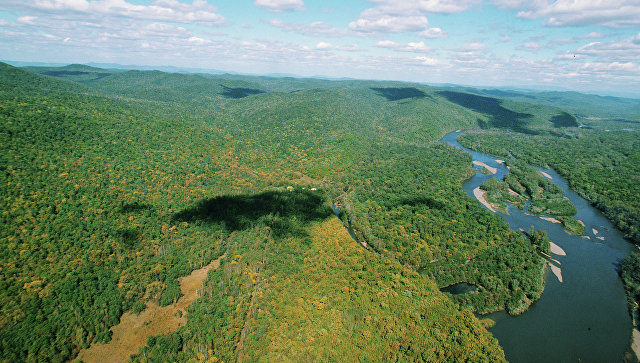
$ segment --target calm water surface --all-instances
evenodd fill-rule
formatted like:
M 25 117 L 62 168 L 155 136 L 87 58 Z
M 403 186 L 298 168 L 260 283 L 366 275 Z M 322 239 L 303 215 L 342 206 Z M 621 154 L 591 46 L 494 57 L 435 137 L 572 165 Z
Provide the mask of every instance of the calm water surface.
M 514 207 L 509 208 L 509 215 L 498 213 L 514 230 L 534 228 L 546 230 L 549 238 L 566 252 L 566 256 L 551 255 L 561 263 L 562 283 L 551 273 L 546 273 L 546 283 L 543 295 L 528 311 L 518 317 L 510 317 L 504 311 L 486 316 L 498 322 L 491 330 L 505 351 L 507 359 L 512 362 L 620 362 L 630 342 L 632 323 L 628 313 L 625 293 L 617 269 L 622 260 L 630 253 L 633 247 L 611 223 L 597 210 L 568 188 L 567 182 L 552 170 L 539 169 L 552 176 L 552 180 L 565 194 L 578 210 L 576 218 L 584 222 L 587 227 L 583 236 L 568 235 L 561 225 L 542 220 L 536 216 L 528 215 Z M 474 165 L 476 175 L 463 184 L 463 190 L 472 197 L 474 189 L 491 177 L 501 179 L 509 170 L 494 158 L 462 147 L 455 138 L 462 132 L 455 132 L 446 135 L 442 140 L 471 154 L 474 160 L 478 160 L 498 169 L 497 174 L 486 176 L 479 171 L 483 168 Z

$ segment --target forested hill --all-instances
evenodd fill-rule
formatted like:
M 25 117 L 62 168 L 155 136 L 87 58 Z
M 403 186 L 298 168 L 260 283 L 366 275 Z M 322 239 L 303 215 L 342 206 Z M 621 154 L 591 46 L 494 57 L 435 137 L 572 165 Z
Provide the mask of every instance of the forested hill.
M 504 360 L 497 342 L 471 313 L 505 309 L 518 314 L 542 294 L 542 262 L 530 237 L 514 232 L 461 191 L 462 182 L 472 174 L 471 159 L 460 151 L 436 142 L 443 134 L 458 129 L 495 129 L 522 134 L 551 135 L 575 129 L 572 116 L 552 106 L 539 106 L 448 89 L 390 82 L 306 80 L 282 78 L 170 74 L 156 71 L 112 71 L 78 65 L 22 70 L 0 63 L 0 310 L 0 350 L 3 360 L 69 360 L 94 343 L 110 341 L 112 328 L 125 311 L 141 312 L 149 302 L 172 305 L 181 295 L 178 279 L 224 255 L 220 268 L 210 273 L 199 299 L 188 308 L 187 324 L 171 334 L 147 340 L 136 359 L 184 361 L 191 359 L 250 360 Z M 462 297 L 446 296 L 438 288 L 460 282 L 476 283 L 479 293 Z M 332 201 L 342 204 L 342 217 L 355 228 L 359 242 L 352 240 L 331 210 Z

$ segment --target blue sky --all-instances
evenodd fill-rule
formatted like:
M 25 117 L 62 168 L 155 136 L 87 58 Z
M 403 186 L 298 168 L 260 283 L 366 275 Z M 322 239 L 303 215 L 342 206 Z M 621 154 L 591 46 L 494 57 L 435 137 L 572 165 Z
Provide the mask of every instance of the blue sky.
M 1 0 L 0 5 L 0 60 L 69 63 L 106 63 L 203 68 L 255 74 L 288 73 L 304 76 L 346 77 L 489 86 L 539 86 L 549 88 L 563 88 L 587 92 L 640 94 L 640 0 L 368 0 L 226 0 Z

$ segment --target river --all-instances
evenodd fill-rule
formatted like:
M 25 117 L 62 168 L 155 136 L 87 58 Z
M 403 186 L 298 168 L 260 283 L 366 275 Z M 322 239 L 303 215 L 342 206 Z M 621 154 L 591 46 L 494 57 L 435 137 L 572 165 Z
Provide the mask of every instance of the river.
M 561 225 L 543 220 L 536 216 L 526 214 L 514 207 L 509 207 L 509 215 L 497 212 L 509 225 L 514 230 L 534 228 L 546 230 L 549 239 L 565 251 L 567 255 L 551 255 L 561 263 L 562 282 L 551 273 L 546 273 L 546 285 L 542 297 L 520 316 L 512 317 L 503 312 L 486 315 L 497 323 L 490 330 L 504 349 L 507 359 L 512 362 L 620 362 L 630 343 L 632 322 L 628 312 L 625 292 L 617 271 L 620 263 L 630 252 L 633 247 L 611 223 L 585 200 L 569 189 L 567 182 L 552 170 L 540 169 L 552 176 L 552 182 L 558 186 L 578 210 L 576 218 L 584 222 L 586 227 L 584 235 L 578 236 L 568 234 Z M 486 175 L 481 172 L 482 166 L 473 165 L 477 173 L 463 184 L 463 190 L 474 199 L 473 190 L 492 177 L 501 179 L 509 170 L 493 157 L 464 148 L 456 140 L 461 131 L 448 134 L 441 140 L 464 150 L 477 160 L 497 169 L 497 174 Z

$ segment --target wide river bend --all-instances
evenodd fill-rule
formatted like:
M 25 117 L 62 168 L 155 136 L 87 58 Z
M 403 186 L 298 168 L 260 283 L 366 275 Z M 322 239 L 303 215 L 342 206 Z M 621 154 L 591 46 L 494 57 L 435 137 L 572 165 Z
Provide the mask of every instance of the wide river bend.
M 539 169 L 552 177 L 551 181 L 559 187 L 578 210 L 576 218 L 584 222 L 586 227 L 584 235 L 578 236 L 568 234 L 561 225 L 544 220 L 534 215 L 528 215 L 514 207 L 510 207 L 508 215 L 497 212 L 509 225 L 514 230 L 534 228 L 546 230 L 550 240 L 566 251 L 566 256 L 552 255 L 561 265 L 562 283 L 554 274 L 547 273 L 545 289 L 542 297 L 520 316 L 512 317 L 503 312 L 491 314 L 486 316 L 496 321 L 496 325 L 490 330 L 504 349 L 507 359 L 512 362 L 619 362 L 629 346 L 632 324 L 628 311 L 625 293 L 617 271 L 620 263 L 630 252 L 633 247 L 611 223 L 585 200 L 569 189 L 567 182 L 552 170 Z M 474 161 L 479 161 L 497 169 L 496 174 L 486 175 L 481 172 L 482 166 L 474 165 L 477 174 L 463 184 L 463 190 L 474 199 L 473 190 L 490 178 L 502 178 L 509 170 L 493 157 L 464 148 L 456 139 L 461 132 L 448 133 L 442 140 L 472 155 Z

